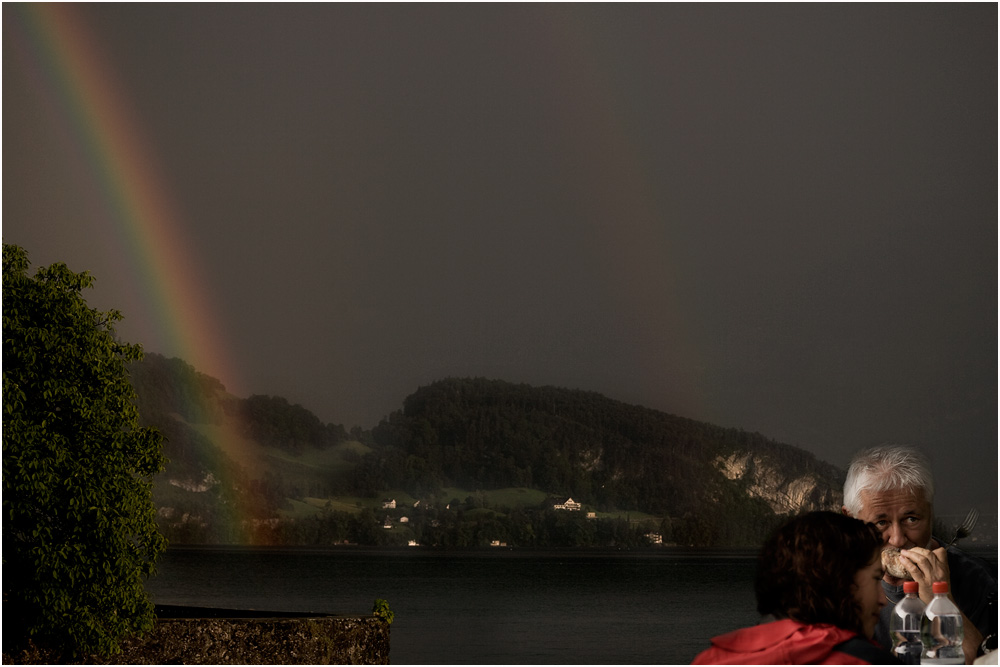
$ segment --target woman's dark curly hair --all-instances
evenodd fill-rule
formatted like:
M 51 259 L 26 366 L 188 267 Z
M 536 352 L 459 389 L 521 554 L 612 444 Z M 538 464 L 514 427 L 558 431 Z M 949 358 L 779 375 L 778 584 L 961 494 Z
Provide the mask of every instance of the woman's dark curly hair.
M 755 584 L 758 611 L 762 614 L 772 614 L 778 618 L 789 618 L 805 623 L 827 623 L 864 634 L 859 608 L 854 598 L 854 578 L 858 571 L 869 565 L 878 557 L 883 546 L 882 535 L 874 525 L 835 512 L 811 512 L 792 519 L 780 526 L 764 545 L 760 554 Z

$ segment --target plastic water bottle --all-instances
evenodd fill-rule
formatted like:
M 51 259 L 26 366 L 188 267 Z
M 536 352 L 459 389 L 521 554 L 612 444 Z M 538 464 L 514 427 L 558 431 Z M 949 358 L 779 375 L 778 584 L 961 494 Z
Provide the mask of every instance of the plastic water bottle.
M 923 644 L 921 638 L 921 627 L 926 605 L 918 596 L 919 584 L 914 581 L 906 581 L 903 585 L 905 597 L 894 605 L 889 623 L 894 655 L 902 664 L 920 664 L 923 650 Z
M 934 582 L 932 586 L 934 597 L 925 609 L 921 626 L 921 638 L 923 645 L 922 664 L 964 664 L 965 658 L 962 646 L 964 635 L 963 619 L 959 610 L 947 596 L 949 589 L 948 582 Z

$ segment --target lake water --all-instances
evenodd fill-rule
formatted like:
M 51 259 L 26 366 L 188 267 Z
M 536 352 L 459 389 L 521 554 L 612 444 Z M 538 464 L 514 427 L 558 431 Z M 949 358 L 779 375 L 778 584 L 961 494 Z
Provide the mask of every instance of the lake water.
M 716 634 L 757 622 L 752 584 L 755 563 L 752 551 L 660 550 L 653 552 L 541 552 L 506 550 L 466 551 L 343 549 L 176 548 L 168 550 L 147 586 L 156 604 L 281 611 L 308 611 L 343 615 L 370 614 L 375 598 L 385 598 L 396 615 L 390 633 L 390 661 L 394 664 L 687 664 Z

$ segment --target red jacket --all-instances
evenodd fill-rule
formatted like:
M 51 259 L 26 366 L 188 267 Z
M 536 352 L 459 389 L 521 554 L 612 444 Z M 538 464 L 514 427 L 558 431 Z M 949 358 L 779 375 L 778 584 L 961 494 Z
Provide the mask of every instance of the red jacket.
M 850 630 L 846 630 L 827 624 L 805 624 L 789 619 L 784 619 L 742 629 L 711 639 L 712 646 L 698 655 L 692 664 L 882 664 L 893 661 L 892 656 Z

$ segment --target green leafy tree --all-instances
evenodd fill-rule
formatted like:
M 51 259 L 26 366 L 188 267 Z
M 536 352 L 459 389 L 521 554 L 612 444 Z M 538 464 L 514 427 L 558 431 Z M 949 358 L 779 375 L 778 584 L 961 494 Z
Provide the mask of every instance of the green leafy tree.
M 121 638 L 150 630 L 154 620 L 153 608 L 142 582 L 153 573 L 156 557 L 165 549 L 165 541 L 156 528 L 151 477 L 163 468 L 160 433 L 151 428 L 140 428 L 126 364 L 141 357 L 141 347 L 116 341 L 113 325 L 122 315 L 90 309 L 80 293 L 94 282 L 89 273 L 72 273 L 63 263 L 41 268 L 31 277 L 27 253 L 18 246 L 3 244 L 3 583 L 5 652 L 27 646 L 29 638 L 38 648 L 58 651 L 61 656 L 116 653 Z
M 391 624 L 394 619 L 394 611 L 391 610 L 386 599 L 377 598 L 374 602 L 372 613 L 375 616 L 382 619 L 387 624 Z

